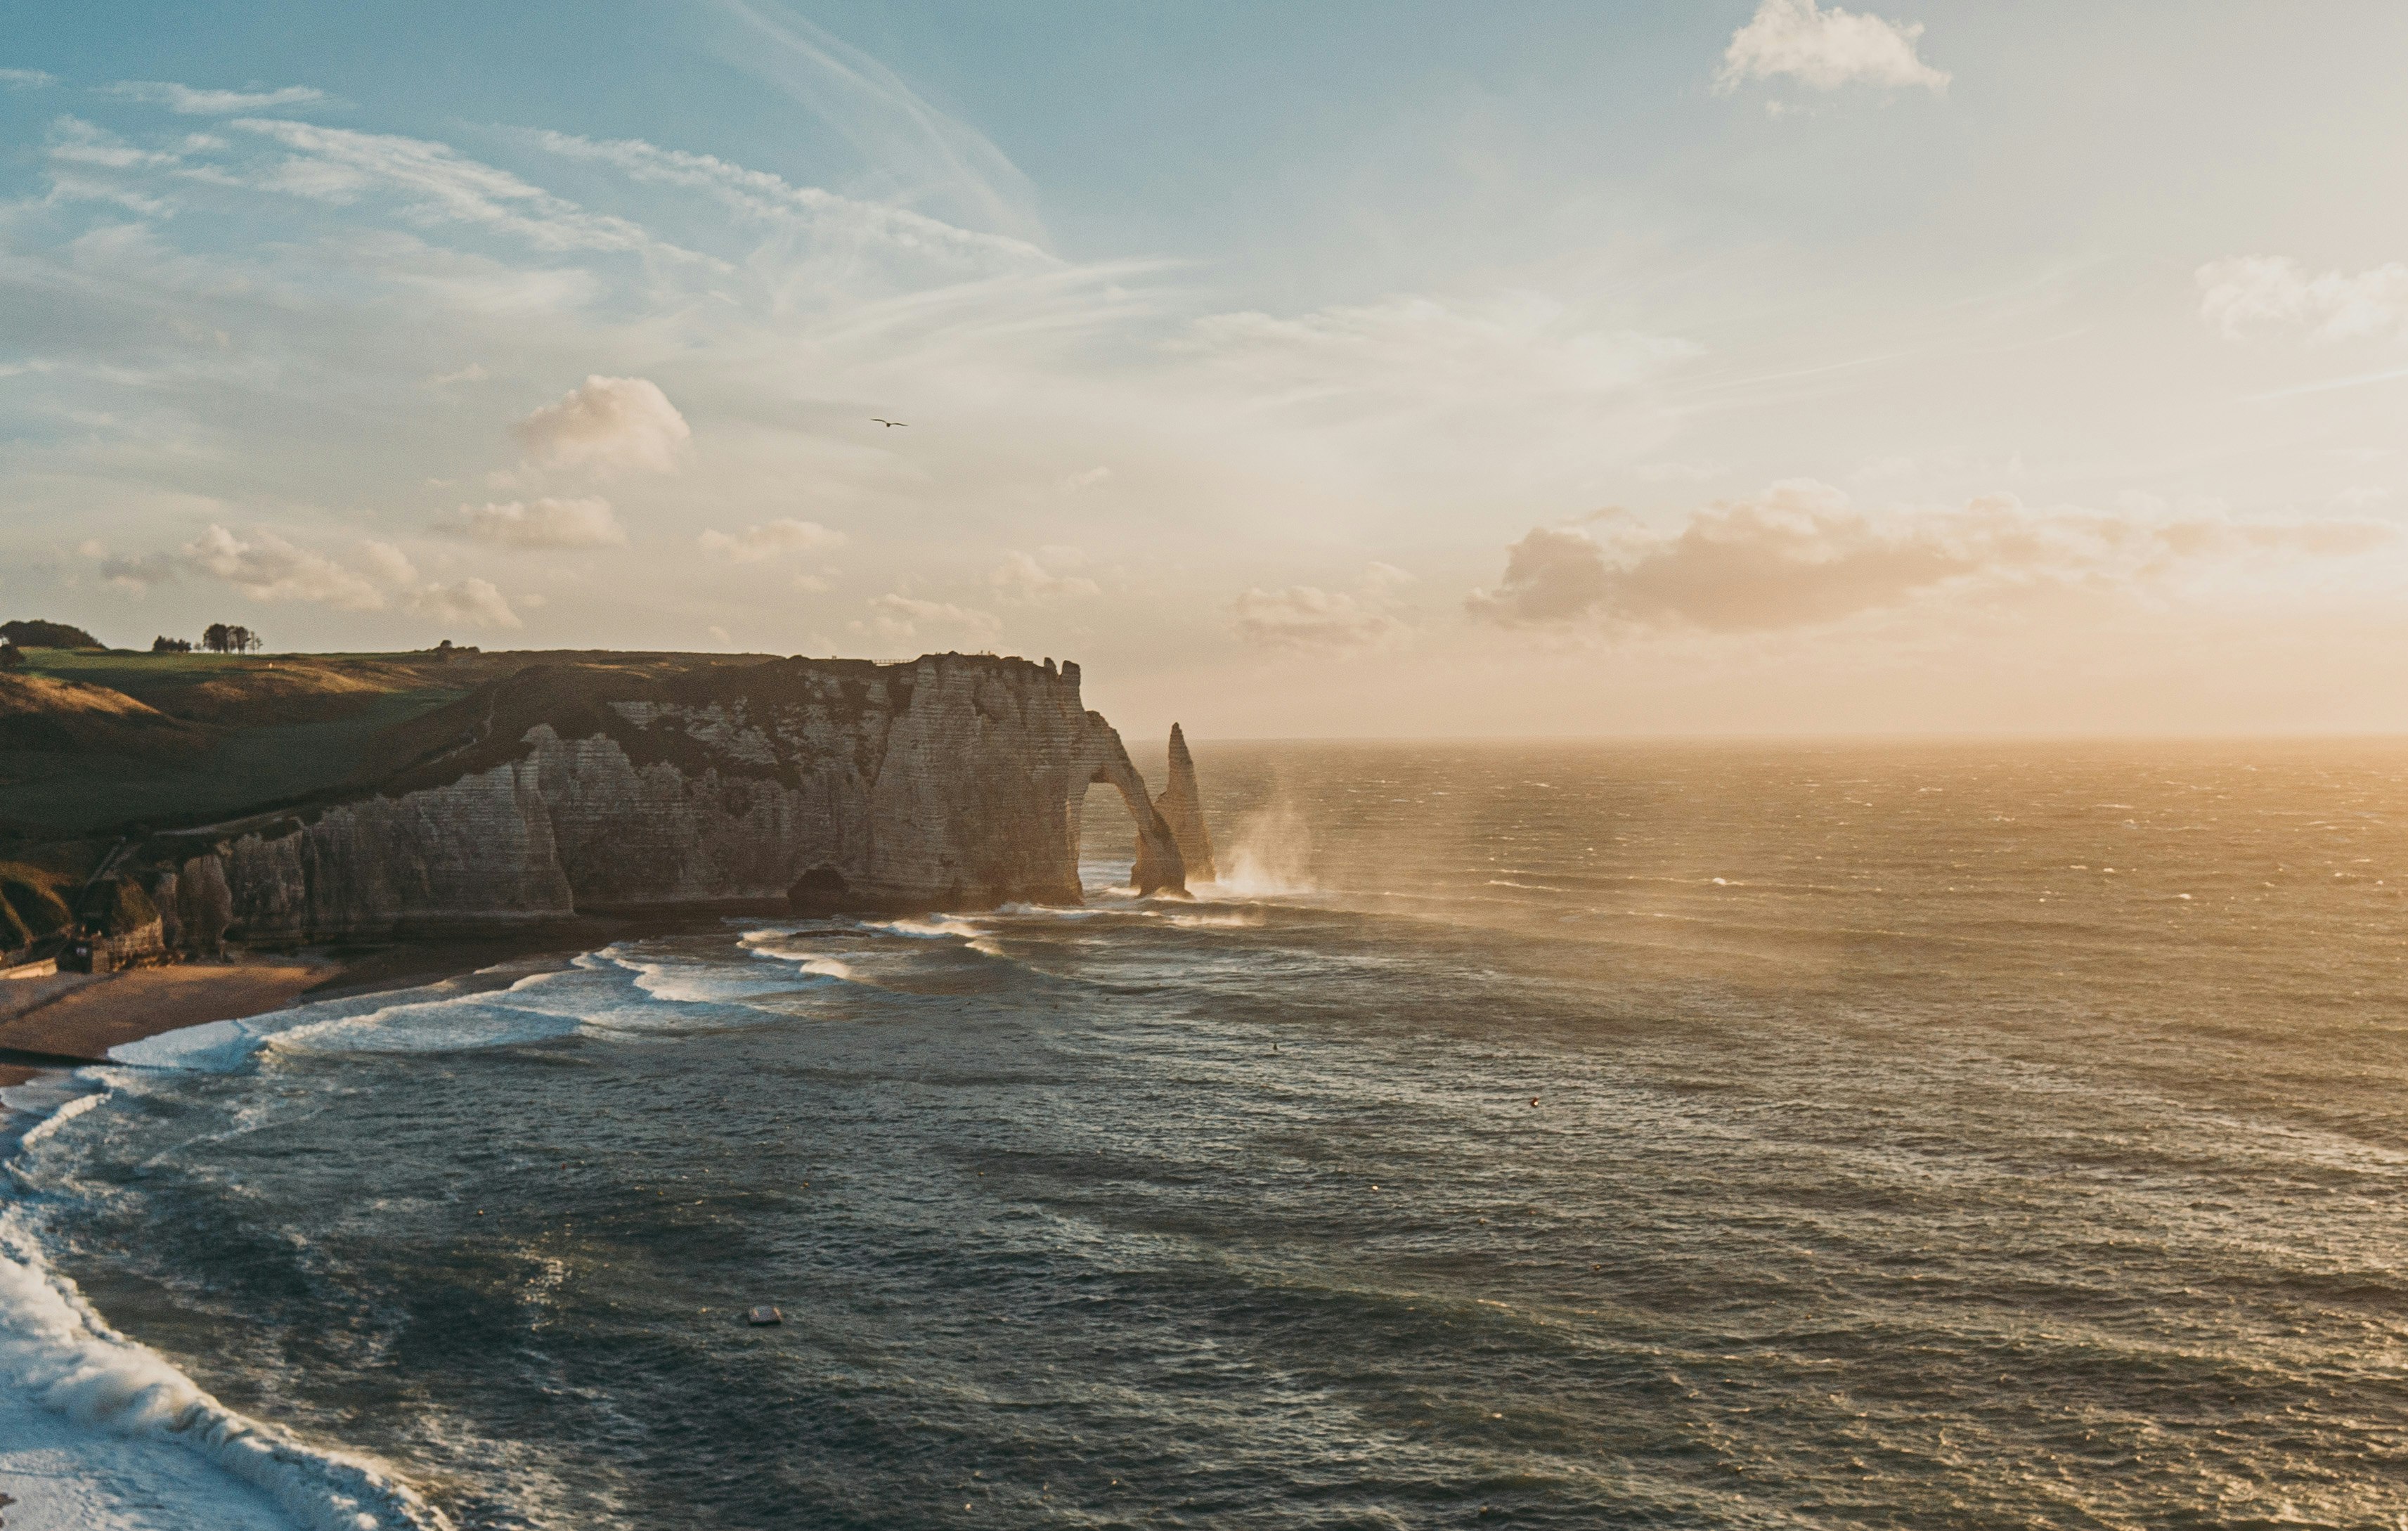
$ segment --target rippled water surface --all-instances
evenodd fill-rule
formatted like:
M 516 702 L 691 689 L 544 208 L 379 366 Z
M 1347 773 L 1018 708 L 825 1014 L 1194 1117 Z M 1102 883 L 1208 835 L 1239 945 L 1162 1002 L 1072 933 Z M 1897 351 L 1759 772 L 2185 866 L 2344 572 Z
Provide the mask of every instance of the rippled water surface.
M 392 995 L 277 1019 L 262 1031 L 150 1044 L 178 1068 L 108 1071 L 112 1094 L 23 1151 L 22 1225 L 98 1310 L 243 1414 L 380 1458 L 459 1526 L 2039 1526 L 2408 1525 L 2407 748 L 2396 746 L 1733 747 L 1219 747 L 1197 754 L 1230 879 L 1192 905 L 1097 894 L 1088 908 L 871 923 L 753 922 L 614 947 L 492 993 Z M 1098 794 L 1090 854 L 1127 844 Z

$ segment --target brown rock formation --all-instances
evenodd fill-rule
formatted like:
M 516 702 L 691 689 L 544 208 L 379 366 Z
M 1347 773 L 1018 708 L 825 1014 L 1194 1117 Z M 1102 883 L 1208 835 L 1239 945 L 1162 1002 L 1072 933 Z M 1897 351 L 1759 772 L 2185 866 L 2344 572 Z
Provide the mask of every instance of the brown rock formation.
M 397 769 L 371 785 L 289 811 L 157 837 L 150 851 L 155 897 L 188 947 L 231 939 L 294 938 L 645 908 L 971 909 L 1018 900 L 1079 903 L 1077 810 L 1090 783 L 1115 787 L 1136 821 L 1140 891 L 1184 891 L 1182 844 L 1154 808 L 1114 730 L 1081 704 L 1077 665 L 945 653 L 905 664 L 793 659 L 661 676 L 605 664 L 549 665 L 520 670 L 387 737 Z
M 1175 722 L 1170 728 L 1166 788 L 1153 805 L 1171 832 L 1180 851 L 1189 878 L 1206 881 L 1217 880 L 1217 870 L 1209 832 L 1202 813 L 1192 758 L 1180 725 Z

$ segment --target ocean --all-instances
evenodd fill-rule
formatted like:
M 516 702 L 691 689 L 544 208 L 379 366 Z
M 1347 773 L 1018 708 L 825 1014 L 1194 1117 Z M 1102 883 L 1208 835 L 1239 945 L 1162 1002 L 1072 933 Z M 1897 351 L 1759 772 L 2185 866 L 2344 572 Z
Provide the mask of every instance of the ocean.
M 2408 744 L 2370 743 L 1756 744 L 1198 745 L 1200 781 L 1227 876 L 1191 903 L 1126 896 L 1126 818 L 1091 795 L 1087 907 L 852 921 L 747 920 L 613 946 L 490 980 L 335 1002 L 134 1044 L 118 1066 L 11 1093 L 20 1132 L 0 1218 L 0 1484 L 8 1529 L 420 1526 L 739 1531 L 794 1527 L 2408 1527 Z

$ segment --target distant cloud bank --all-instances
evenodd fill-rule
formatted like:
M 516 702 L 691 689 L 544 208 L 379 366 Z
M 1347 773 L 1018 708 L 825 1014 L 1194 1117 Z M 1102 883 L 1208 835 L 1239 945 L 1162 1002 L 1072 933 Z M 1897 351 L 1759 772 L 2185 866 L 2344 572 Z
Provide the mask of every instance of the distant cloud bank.
M 2408 339 L 2408 264 L 2393 263 L 2355 273 L 2333 271 L 2313 274 L 2292 257 L 2247 256 L 2216 261 L 2200 266 L 2196 275 L 2203 318 L 2228 338 L 2238 339 L 2258 325 L 2305 327 L 2315 339 L 2333 340 L 2395 336 Z
M 1799 629 L 1902 606 L 1937 589 L 2079 584 L 2115 588 L 2170 574 L 2182 564 L 2217 559 L 2347 557 L 2398 541 L 2398 527 L 2369 519 L 2236 521 L 2202 518 L 2149 522 L 2078 509 L 2035 511 L 2006 494 L 1982 496 L 1956 509 L 1910 512 L 1877 518 L 1854 508 L 1844 492 L 1802 479 L 1777 483 L 1757 496 L 1698 509 L 1675 529 L 1612 523 L 1602 537 L 1577 527 L 1537 527 L 1509 548 L 1502 579 L 1469 595 L 1465 608 L 1475 620 L 1503 627 L 1733 633 Z

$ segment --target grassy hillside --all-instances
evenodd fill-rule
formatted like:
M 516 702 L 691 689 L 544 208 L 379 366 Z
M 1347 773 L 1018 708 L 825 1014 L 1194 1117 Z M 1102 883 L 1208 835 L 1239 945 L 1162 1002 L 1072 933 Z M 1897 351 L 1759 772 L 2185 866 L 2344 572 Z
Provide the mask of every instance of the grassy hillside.
M 27 649 L 23 670 L 0 673 L 0 845 L 18 846 L 214 822 L 308 796 L 398 767 L 423 751 L 425 743 L 409 725 L 483 685 L 534 665 L 598 664 L 670 673 L 730 663 L 758 663 L 764 656 L 542 652 L 455 655 L 446 660 L 428 653 L 286 655 L 151 654 L 120 651 Z

